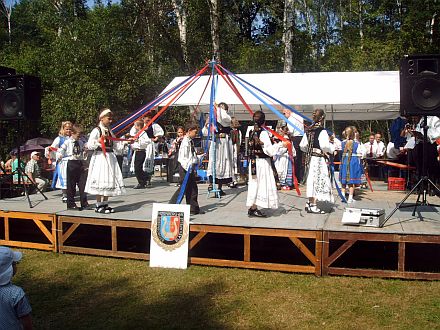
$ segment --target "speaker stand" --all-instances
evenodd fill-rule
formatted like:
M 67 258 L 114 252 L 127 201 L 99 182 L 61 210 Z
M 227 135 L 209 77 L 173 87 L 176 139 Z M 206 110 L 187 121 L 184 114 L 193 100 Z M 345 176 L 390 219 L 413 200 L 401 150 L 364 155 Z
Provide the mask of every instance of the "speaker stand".
M 434 204 L 430 204 L 427 200 L 428 190 L 430 186 L 436 191 L 438 196 L 440 196 L 440 190 L 432 181 L 427 175 L 426 160 L 426 156 L 427 134 L 428 129 L 427 120 L 427 115 L 424 115 L 423 119 L 424 121 L 423 131 L 424 133 L 423 137 L 422 162 L 422 174 L 420 179 L 412 189 L 392 211 L 386 218 L 382 226 L 392 217 L 397 210 L 403 208 L 414 207 L 412 215 L 414 217 L 418 206 L 423 206 L 440 207 L 440 205 Z M 408 198 L 418 188 L 418 196 L 415 204 L 403 205 L 403 204 Z M 420 217 L 420 221 L 423 221 L 423 217 Z
M 29 182 L 33 182 L 23 169 L 21 165 L 20 157 L 21 153 L 20 148 L 20 139 L 17 138 L 17 168 L 14 172 L 13 174 L 17 174 L 18 176 L 18 183 L 19 187 L 21 185 L 28 202 L 30 208 L 33 208 L 33 206 L 30 199 L 29 194 L 28 188 L 26 183 L 23 178 L 27 178 Z M 46 195 L 41 191 L 35 183 L 31 183 L 31 186 L 35 188 L 44 198 L 46 200 L 48 199 Z M 19 120 L 17 120 L 17 132 L 15 133 L 19 134 L 21 126 L 20 123 L 22 122 Z

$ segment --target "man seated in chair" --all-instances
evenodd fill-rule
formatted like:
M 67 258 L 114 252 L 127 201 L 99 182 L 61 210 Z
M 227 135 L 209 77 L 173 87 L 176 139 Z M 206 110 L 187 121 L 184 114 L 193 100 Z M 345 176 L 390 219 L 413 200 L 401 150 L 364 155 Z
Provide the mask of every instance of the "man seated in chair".
M 48 180 L 45 178 L 41 176 L 41 170 L 39 165 L 38 162 L 41 156 L 39 152 L 35 151 L 31 153 L 31 158 L 27 163 L 25 168 L 25 172 L 33 184 L 35 184 L 40 191 L 44 191 L 46 187 L 48 184 Z

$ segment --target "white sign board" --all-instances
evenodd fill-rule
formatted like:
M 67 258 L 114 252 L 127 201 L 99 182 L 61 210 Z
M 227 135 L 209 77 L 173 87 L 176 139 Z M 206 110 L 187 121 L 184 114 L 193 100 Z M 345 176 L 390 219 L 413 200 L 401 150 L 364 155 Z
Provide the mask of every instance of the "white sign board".
M 151 230 L 150 251 L 150 267 L 176 268 L 187 269 L 188 255 L 189 227 L 190 211 L 190 205 L 169 204 L 153 203 Z

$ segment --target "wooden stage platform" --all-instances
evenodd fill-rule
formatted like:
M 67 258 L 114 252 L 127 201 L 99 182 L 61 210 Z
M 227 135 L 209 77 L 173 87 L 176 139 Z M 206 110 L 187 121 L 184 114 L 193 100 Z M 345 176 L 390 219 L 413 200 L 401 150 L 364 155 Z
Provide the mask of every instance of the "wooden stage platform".
M 199 203 L 205 214 L 191 217 L 190 248 L 190 264 L 236 267 L 293 272 L 312 273 L 318 276 L 335 275 L 371 276 L 418 279 L 440 279 L 440 211 L 430 206 L 418 207 L 416 217 L 411 216 L 412 208 L 399 209 L 383 228 L 357 227 L 341 225 L 341 221 L 345 206 L 337 197 L 335 205 L 330 213 L 319 215 L 309 214 L 304 211 L 305 191 L 302 187 L 303 196 L 299 197 L 294 191 L 280 191 L 280 208 L 276 210 L 264 210 L 270 217 L 264 219 L 248 217 L 245 204 L 247 188 L 225 189 L 227 196 L 220 199 L 207 196 L 207 184 L 199 184 Z M 30 208 L 25 197 L 4 200 L 0 200 L 0 245 L 48 250 L 63 253 L 74 253 L 149 260 L 150 230 L 150 220 L 153 202 L 166 203 L 177 188 L 157 177 L 152 188 L 134 191 L 135 179 L 128 177 L 125 181 L 128 194 L 111 199 L 110 204 L 117 212 L 109 215 L 96 214 L 93 210 L 75 211 L 66 211 L 66 205 L 61 203 L 61 192 L 47 192 L 47 201 L 39 194 L 29 196 L 34 207 Z M 386 185 L 374 182 L 375 193 L 361 189 L 357 202 L 349 207 L 384 208 L 387 215 L 404 196 L 404 192 L 386 191 Z M 431 203 L 439 203 L 439 197 L 427 197 Z M 411 203 L 415 202 L 417 195 L 413 195 L 406 202 Z M 329 205 L 322 205 L 322 208 L 332 209 Z

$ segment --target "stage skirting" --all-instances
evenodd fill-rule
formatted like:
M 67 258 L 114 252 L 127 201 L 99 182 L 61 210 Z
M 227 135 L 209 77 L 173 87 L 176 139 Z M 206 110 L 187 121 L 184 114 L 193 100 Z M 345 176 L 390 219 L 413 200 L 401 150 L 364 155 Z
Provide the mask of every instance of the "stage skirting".
M 192 224 L 190 228 L 189 263 L 195 265 L 205 265 L 316 274 L 316 276 L 341 275 L 440 280 L 440 261 L 438 257 L 440 250 L 440 235 L 401 234 L 352 231 L 348 228 L 344 231 L 336 231 L 321 229 L 312 230 L 241 227 L 237 226 Z M 47 250 L 63 253 L 74 253 L 101 256 L 149 260 L 150 234 L 150 221 L 99 218 L 26 212 L 15 212 L 0 211 L 0 244 L 15 247 Z

